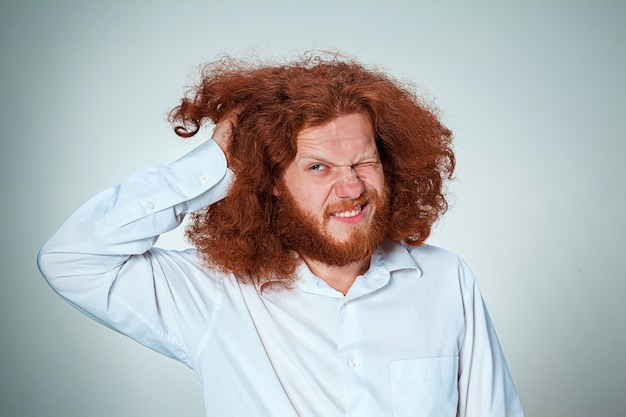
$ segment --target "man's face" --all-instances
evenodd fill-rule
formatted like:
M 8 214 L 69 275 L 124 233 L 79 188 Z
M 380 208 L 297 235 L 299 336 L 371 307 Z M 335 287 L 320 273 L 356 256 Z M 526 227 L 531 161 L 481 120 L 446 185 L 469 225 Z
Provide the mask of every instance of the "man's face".
M 380 216 L 387 206 L 383 170 L 376 145 L 374 131 L 369 117 L 361 112 L 340 117 L 324 125 L 301 130 L 297 136 L 297 152 L 294 159 L 288 166 L 276 191 L 283 217 L 291 217 L 291 226 L 297 234 L 313 234 L 339 248 L 352 246 L 363 247 L 373 243 L 378 247 L 383 237 L 384 221 Z M 373 242 L 371 232 L 373 228 L 379 229 Z M 293 249 L 304 251 L 303 255 L 308 255 L 307 248 L 297 247 Z M 286 209 L 294 213 L 285 213 Z

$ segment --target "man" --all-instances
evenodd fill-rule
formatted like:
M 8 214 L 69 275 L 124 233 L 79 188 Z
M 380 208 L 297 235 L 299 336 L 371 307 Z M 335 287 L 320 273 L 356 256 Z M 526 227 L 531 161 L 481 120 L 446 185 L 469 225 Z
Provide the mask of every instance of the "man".
M 177 135 L 192 137 L 207 120 L 216 124 L 213 138 L 168 166 L 156 166 L 136 172 L 123 183 L 97 195 L 80 208 L 43 247 L 39 256 L 40 269 L 53 288 L 74 306 L 99 321 L 157 351 L 181 361 L 194 370 L 201 384 L 207 416 L 522 416 L 521 408 L 496 336 L 472 273 L 463 261 L 447 251 L 424 244 L 433 224 L 447 208 L 442 186 L 455 169 L 450 134 L 431 109 L 405 87 L 381 73 L 339 57 L 314 56 L 282 65 L 252 65 L 226 58 L 206 66 L 201 81 L 171 114 Z M 176 227 L 193 212 L 187 233 L 194 250 L 168 251 L 153 247 L 158 235 Z

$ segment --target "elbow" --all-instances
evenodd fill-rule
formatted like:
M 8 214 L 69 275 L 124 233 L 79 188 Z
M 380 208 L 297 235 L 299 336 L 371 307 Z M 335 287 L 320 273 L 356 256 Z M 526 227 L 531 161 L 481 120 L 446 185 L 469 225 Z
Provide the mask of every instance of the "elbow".
M 64 292 L 64 287 L 68 285 L 72 277 L 79 274 L 75 254 L 70 253 L 59 249 L 58 247 L 47 242 L 38 252 L 36 261 L 38 269 L 44 278 L 53 290 L 59 294 Z
M 47 245 L 44 245 L 38 252 L 36 261 L 38 269 L 44 278 L 53 289 L 55 288 L 55 283 L 58 276 L 58 268 L 55 268 L 54 253 L 48 250 Z
M 128 258 L 128 255 L 98 255 L 82 252 L 77 247 L 70 247 L 48 242 L 39 251 L 37 257 L 37 265 L 40 272 L 53 290 L 64 297 L 70 298 L 81 292 L 90 291 L 101 285 L 110 285 L 115 279 L 119 270 Z

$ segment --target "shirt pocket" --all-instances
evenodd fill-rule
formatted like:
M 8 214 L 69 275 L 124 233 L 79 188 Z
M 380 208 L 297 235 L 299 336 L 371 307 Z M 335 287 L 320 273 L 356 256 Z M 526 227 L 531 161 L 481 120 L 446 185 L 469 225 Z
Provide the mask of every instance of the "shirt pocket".
M 457 416 L 458 400 L 458 357 L 438 357 L 396 361 L 391 363 L 391 382 L 394 417 L 453 417 Z

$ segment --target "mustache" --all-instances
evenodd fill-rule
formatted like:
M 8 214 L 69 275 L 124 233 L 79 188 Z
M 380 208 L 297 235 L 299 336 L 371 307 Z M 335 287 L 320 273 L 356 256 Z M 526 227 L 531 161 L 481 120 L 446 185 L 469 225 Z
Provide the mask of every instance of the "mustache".
M 353 209 L 358 206 L 363 206 L 371 202 L 377 201 L 380 197 L 376 191 L 372 190 L 367 190 L 360 196 L 356 199 L 344 200 L 330 205 L 325 208 L 325 213 L 326 217 L 330 216 L 333 213 L 348 211 Z

